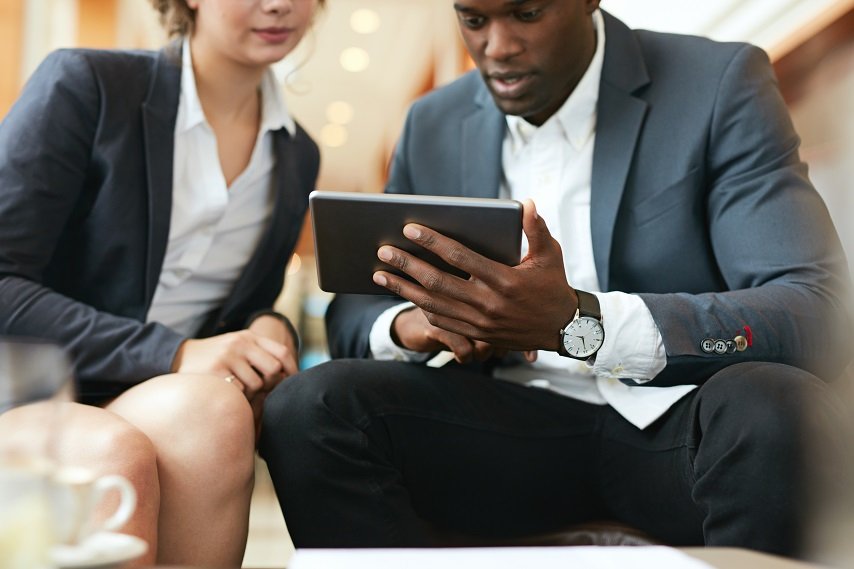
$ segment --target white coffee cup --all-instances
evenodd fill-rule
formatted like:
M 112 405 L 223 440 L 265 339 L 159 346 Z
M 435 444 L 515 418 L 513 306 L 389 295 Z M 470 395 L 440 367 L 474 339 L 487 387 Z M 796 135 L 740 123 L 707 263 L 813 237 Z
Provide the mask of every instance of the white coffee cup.
M 34 340 L 0 337 L 0 569 L 44 569 L 54 566 L 49 556 L 54 543 L 52 503 L 50 499 L 51 475 L 54 469 L 57 438 L 60 434 L 65 411 L 73 400 L 72 367 L 61 347 Z
M 129 520 L 136 508 L 137 496 L 135 489 L 125 477 L 118 475 L 97 476 L 85 468 L 65 466 L 56 470 L 51 477 L 51 508 L 54 521 L 54 533 L 57 543 L 67 545 L 77 545 L 96 532 L 118 530 Z M 99 514 L 99 507 L 113 492 L 117 493 L 118 503 L 114 511 L 104 520 Z
M 4 460 L 0 455 L 0 566 L 4 569 L 31 569 L 45 568 L 50 565 L 48 554 L 53 541 L 53 530 L 51 510 L 48 498 L 48 464 L 19 460 Z

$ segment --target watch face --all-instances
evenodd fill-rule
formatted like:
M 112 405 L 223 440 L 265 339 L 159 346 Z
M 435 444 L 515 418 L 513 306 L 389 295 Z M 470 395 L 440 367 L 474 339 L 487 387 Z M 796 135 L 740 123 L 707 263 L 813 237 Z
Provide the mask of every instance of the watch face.
M 566 328 L 563 337 L 563 342 L 565 350 L 571 357 L 584 359 L 593 355 L 601 346 L 604 340 L 604 332 L 600 322 L 597 319 L 589 317 L 579 317 L 571 322 Z

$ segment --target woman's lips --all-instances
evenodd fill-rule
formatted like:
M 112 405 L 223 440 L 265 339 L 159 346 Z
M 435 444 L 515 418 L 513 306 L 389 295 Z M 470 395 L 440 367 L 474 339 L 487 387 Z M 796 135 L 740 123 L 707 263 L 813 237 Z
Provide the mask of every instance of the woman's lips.
M 254 32 L 265 41 L 269 43 L 282 43 L 286 41 L 291 34 L 291 30 L 288 28 L 272 28 L 255 29 Z

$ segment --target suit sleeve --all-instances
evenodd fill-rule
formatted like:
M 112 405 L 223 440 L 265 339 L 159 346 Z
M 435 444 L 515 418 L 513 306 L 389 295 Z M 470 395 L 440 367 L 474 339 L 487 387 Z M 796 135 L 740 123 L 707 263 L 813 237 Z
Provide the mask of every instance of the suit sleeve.
M 807 167 L 799 158 L 799 143 L 766 55 L 756 47 L 746 46 L 738 51 L 723 75 L 715 105 L 706 160 L 708 192 L 707 215 L 713 252 L 729 291 L 703 294 L 641 294 L 660 330 L 667 353 L 667 367 L 648 385 L 659 386 L 701 382 L 726 365 L 748 360 L 780 362 L 805 369 L 825 379 L 834 379 L 846 364 L 851 336 L 847 263 L 827 209 L 807 177 Z M 703 338 L 730 339 L 746 327 L 751 330 L 753 343 L 747 350 L 723 357 L 700 349 Z
M 365 295 L 337 294 L 331 303 L 325 317 L 329 349 L 332 358 L 371 358 L 369 335 L 374 322 L 384 311 L 405 301 L 399 297 L 391 295 Z M 385 189 L 385 193 L 408 194 L 413 193 L 409 167 L 407 163 L 409 134 L 414 117 L 415 106 L 408 114 L 402 135 L 394 154 L 389 179 Z
M 52 53 L 36 71 L 0 127 L 0 335 L 37 337 L 54 342 L 66 348 L 73 360 L 77 376 L 82 379 L 105 379 L 131 384 L 169 371 L 175 353 L 183 338 L 164 326 L 108 314 L 56 292 L 44 285 L 44 276 L 60 240 L 82 210 L 79 206 L 90 171 L 90 157 L 97 129 L 102 95 L 91 67 L 84 55 L 72 50 Z

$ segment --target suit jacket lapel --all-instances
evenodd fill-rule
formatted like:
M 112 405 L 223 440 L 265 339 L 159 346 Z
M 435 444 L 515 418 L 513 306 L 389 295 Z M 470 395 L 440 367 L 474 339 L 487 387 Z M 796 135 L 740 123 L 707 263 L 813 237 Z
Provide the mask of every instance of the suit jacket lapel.
M 149 225 L 148 246 L 146 262 L 145 285 L 146 305 L 150 304 L 157 286 L 167 246 L 171 215 L 174 143 L 174 132 L 179 100 L 181 71 L 180 61 L 180 43 L 174 43 L 161 50 L 157 58 L 148 98 L 142 107 L 146 168 L 148 186 L 149 206 L 148 217 Z
M 495 106 L 486 88 L 482 86 L 475 98 L 477 109 L 462 122 L 462 187 L 464 196 L 494 198 L 498 197 L 502 170 L 495 165 L 501 163 L 501 154 L 506 122 L 504 116 Z
M 609 267 L 613 235 L 618 211 L 637 142 L 647 111 L 647 102 L 633 95 L 637 90 L 650 82 L 640 48 L 631 30 L 603 11 L 606 31 L 605 53 L 597 109 L 597 121 L 591 184 L 591 220 L 592 242 L 596 267 L 601 290 L 607 291 L 610 278 Z

